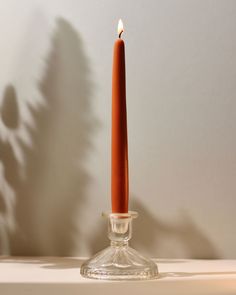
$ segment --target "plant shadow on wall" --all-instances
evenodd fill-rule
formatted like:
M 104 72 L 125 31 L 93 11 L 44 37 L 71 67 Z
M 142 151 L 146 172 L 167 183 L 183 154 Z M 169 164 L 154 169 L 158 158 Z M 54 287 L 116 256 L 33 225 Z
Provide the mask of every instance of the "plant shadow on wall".
M 9 231 L 11 255 L 72 255 L 79 250 L 79 242 L 77 242 L 80 231 L 82 215 L 86 204 L 88 183 L 92 180 L 86 170 L 86 161 L 92 148 L 92 136 L 98 123 L 92 112 L 91 99 L 91 92 L 94 85 L 91 81 L 88 58 L 86 57 L 81 39 L 76 31 L 66 20 L 59 18 L 56 23 L 56 27 L 52 39 L 51 49 L 45 65 L 45 73 L 39 83 L 39 89 L 45 101 L 45 105 L 38 108 L 28 107 L 34 122 L 34 126 L 26 126 L 32 142 L 31 148 L 22 142 L 20 144 L 25 158 L 24 175 L 23 179 L 19 174 L 17 164 L 11 145 L 0 141 L 1 155 L 0 160 L 3 164 L 5 179 L 14 194 L 16 201 L 13 207 L 15 214 L 14 220 L 17 226 L 15 230 Z M 3 124 L 9 123 L 13 128 L 17 128 L 16 112 L 7 112 L 3 110 L 2 115 Z M 7 207 L 8 197 L 1 189 L 1 217 Z M 2 228 L 0 234 L 0 243 L 6 240 Z
M 11 186 L 11 182 L 12 182 L 19 187 L 19 175 L 17 167 L 17 161 L 15 157 L 14 151 L 10 143 L 1 139 L 0 142 L 0 253 L 10 254 L 10 250 L 9 235 L 14 232 L 15 228 L 15 200 L 16 196 L 15 192 Z M 10 134 L 14 134 L 14 131 L 18 129 L 19 123 L 19 111 L 17 101 L 17 96 L 14 88 L 12 85 L 8 85 L 5 89 L 3 96 L 3 101 L 1 109 L 1 119 L 3 124 L 6 128 Z
M 219 258 L 219 255 L 213 244 L 204 232 L 196 224 L 187 212 L 182 212 L 180 219 L 176 220 L 173 222 L 163 220 L 153 215 L 141 201 L 133 196 L 130 197 L 131 201 L 130 208 L 138 212 L 139 216 L 133 223 L 133 236 L 131 242 L 131 246 L 148 256 L 163 258 L 167 257 L 174 258 L 179 258 L 208 259 L 215 259 Z M 106 223 L 101 223 L 100 227 L 96 232 L 96 234 L 91 241 L 91 252 L 94 253 L 108 246 L 108 242 L 106 238 Z

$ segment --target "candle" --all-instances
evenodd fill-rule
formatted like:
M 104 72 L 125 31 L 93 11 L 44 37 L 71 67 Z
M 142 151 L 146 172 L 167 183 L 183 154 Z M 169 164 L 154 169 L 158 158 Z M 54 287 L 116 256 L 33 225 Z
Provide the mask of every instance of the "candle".
M 126 97 L 125 61 L 125 46 L 124 42 L 121 38 L 121 34 L 123 33 L 123 25 L 120 19 L 118 26 L 118 38 L 115 42 L 114 47 L 112 80 L 112 143 L 111 176 L 112 213 L 127 213 L 128 211 L 129 184 L 128 177 L 128 152 L 127 129 Z

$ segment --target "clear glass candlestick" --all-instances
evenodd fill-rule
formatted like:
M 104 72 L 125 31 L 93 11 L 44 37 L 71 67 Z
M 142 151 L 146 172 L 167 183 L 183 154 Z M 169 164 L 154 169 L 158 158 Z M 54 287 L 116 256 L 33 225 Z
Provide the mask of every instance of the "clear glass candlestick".
M 142 256 L 135 250 L 128 245 L 128 241 L 131 239 L 132 233 L 132 220 L 138 216 L 137 212 L 130 212 L 126 213 L 103 213 L 104 217 L 108 218 L 108 237 L 110 240 L 110 246 L 99 252 L 81 266 L 81 275 L 87 278 L 113 280 L 134 280 L 153 279 L 158 276 L 158 269 L 156 264 L 151 260 Z

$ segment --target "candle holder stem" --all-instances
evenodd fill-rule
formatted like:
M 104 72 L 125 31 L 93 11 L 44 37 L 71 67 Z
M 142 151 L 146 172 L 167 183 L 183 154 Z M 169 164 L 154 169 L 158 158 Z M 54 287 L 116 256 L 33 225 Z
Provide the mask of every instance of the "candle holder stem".
M 81 275 L 87 278 L 113 280 L 135 280 L 152 279 L 158 277 L 158 270 L 157 266 L 153 261 L 142 256 L 135 250 L 129 246 L 128 242 L 131 238 L 132 234 L 132 220 L 139 215 L 135 212 L 131 211 L 127 213 L 103 213 L 104 217 L 108 218 L 108 237 L 110 240 L 110 246 L 99 252 L 81 266 Z

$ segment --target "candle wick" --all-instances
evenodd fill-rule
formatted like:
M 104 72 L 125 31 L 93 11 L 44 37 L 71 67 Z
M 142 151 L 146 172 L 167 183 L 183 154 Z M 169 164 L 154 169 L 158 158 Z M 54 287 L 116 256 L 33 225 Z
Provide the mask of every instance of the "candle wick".
M 123 32 L 123 30 L 121 30 L 121 31 L 118 36 L 119 36 L 120 39 Z

